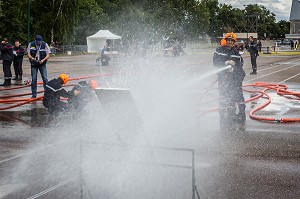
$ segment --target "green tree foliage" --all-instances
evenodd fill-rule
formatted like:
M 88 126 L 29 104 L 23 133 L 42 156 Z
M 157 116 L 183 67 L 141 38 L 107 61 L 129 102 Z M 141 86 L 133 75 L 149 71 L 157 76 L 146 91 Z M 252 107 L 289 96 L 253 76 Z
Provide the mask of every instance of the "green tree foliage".
M 209 24 L 209 11 L 204 3 L 199 1 L 168 0 L 164 1 L 155 0 L 150 2 L 146 0 L 143 6 L 146 13 L 147 11 L 150 17 L 151 23 L 155 29 L 155 32 L 159 35 L 164 35 L 166 36 L 173 35 L 176 37 L 180 37 L 197 38 L 201 35 L 205 34 L 208 30 Z
M 22 24 L 26 24 L 26 18 L 27 14 L 26 9 L 26 4 L 22 1 L 8 0 L 4 0 L 6 1 L 2 1 L 0 13 L 0 35 L 3 37 L 8 37 L 12 44 L 14 40 L 20 40 L 21 43 L 26 41 L 26 28 L 27 27 Z
M 153 26 L 151 18 L 148 13 L 139 8 L 135 6 L 129 6 L 123 10 L 120 14 L 118 19 L 111 23 L 112 27 L 114 27 L 113 30 L 121 34 L 124 38 L 125 39 L 132 40 L 132 39 L 136 40 L 136 39 L 140 40 L 144 38 L 151 40 L 153 35 Z
M 276 37 L 276 21 L 275 17 L 276 15 L 270 11 L 265 7 L 263 5 L 253 4 L 249 4 L 251 5 L 247 5 L 245 9 L 247 15 L 250 15 L 257 14 L 258 18 L 257 31 L 259 37 L 263 37 L 266 34 L 267 37 Z
M 290 33 L 290 22 L 289 22 L 285 20 L 280 20 L 276 25 L 276 31 L 277 35 L 275 36 L 278 38 L 284 38 L 284 35 Z
M 222 21 L 219 21 L 218 17 L 219 15 L 220 9 L 218 0 L 203 0 L 202 2 L 204 3 L 208 10 L 209 14 L 209 32 L 208 30 L 209 35 L 214 36 L 218 36 L 222 30 Z M 221 27 L 221 31 L 220 29 Z
M 218 31 L 229 32 L 245 32 L 245 28 L 244 27 L 246 23 L 246 22 L 243 11 L 239 9 L 235 8 L 234 9 L 231 5 L 221 4 L 220 7 L 219 13 L 217 17 L 218 21 L 219 21 L 220 27 L 223 27 Z
M 191 5 L 187 11 L 186 20 L 184 24 L 185 24 L 185 34 L 189 36 L 190 38 L 194 38 L 196 39 L 200 36 L 202 36 L 208 33 L 209 29 L 209 10 L 206 6 L 205 3 L 196 2 L 192 5 Z
M 130 0 L 95 0 L 98 6 L 102 9 L 103 9 L 104 13 L 108 16 L 109 16 L 110 21 L 114 21 L 118 19 L 119 18 L 121 13 L 123 12 L 124 8 L 126 8 L 131 5 L 132 5 Z
M 109 20 L 108 16 L 98 4 L 95 0 L 80 0 L 79 3 L 79 21 L 77 26 L 76 27 L 76 38 L 75 43 L 78 44 L 82 44 L 82 45 L 86 44 L 86 37 L 96 33 L 99 29 L 104 29 L 109 28 L 107 24 Z
M 31 0 L 31 15 L 32 39 L 37 34 L 41 34 L 44 38 L 44 40 L 50 42 L 55 41 L 59 41 L 59 42 L 68 44 L 73 42 L 75 38 L 74 35 L 75 28 L 77 24 L 78 20 L 79 6 L 79 0 L 50 0 L 46 1 L 38 0 Z
M 261 5 L 247 5 L 244 10 L 234 8 L 230 5 L 223 4 L 219 4 L 218 0 L 112 0 L 50 0 L 46 1 L 38 0 L 30 0 L 30 31 L 32 40 L 36 34 L 41 34 L 48 43 L 52 41 L 57 41 L 62 44 L 86 44 L 86 37 L 95 33 L 101 29 L 108 29 L 128 40 L 145 40 L 148 42 L 158 41 L 167 36 L 171 36 L 179 38 L 199 39 L 202 35 L 208 34 L 213 37 L 222 36 L 222 33 L 231 31 L 238 32 L 247 32 L 247 16 L 255 14 L 258 18 L 258 34 L 261 38 L 266 33 L 267 37 L 280 37 L 289 32 L 289 22 L 283 21 L 276 23 L 274 14 Z M 27 36 L 27 4 L 28 0 L 19 1 L 11 0 L 2 0 L 0 15 L 0 35 L 9 37 L 10 40 L 18 39 L 25 43 Z

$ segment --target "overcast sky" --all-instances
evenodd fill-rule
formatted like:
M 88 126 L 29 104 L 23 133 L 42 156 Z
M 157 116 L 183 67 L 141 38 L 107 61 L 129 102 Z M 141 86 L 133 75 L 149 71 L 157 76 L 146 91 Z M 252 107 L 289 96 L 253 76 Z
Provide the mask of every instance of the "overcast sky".
M 293 0 L 219 0 L 219 3 L 231 4 L 232 6 L 240 9 L 244 9 L 244 5 L 251 4 L 257 4 L 265 6 L 266 8 L 275 14 L 276 14 L 276 21 L 283 20 L 289 20 L 292 1 Z

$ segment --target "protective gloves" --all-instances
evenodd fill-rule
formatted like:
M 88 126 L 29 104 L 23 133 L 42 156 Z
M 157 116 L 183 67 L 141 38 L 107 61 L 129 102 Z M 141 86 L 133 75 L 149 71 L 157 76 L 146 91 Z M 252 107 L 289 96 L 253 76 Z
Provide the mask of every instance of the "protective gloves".
M 234 66 L 235 65 L 235 61 L 231 60 L 229 60 L 225 62 L 225 65 L 229 65 Z

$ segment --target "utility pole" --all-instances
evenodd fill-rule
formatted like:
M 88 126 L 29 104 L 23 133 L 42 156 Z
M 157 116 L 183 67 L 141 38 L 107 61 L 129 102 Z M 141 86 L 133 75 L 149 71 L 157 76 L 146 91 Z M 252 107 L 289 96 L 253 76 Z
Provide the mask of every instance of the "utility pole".
M 30 41 L 30 0 L 28 0 L 27 3 L 27 43 L 31 42 Z

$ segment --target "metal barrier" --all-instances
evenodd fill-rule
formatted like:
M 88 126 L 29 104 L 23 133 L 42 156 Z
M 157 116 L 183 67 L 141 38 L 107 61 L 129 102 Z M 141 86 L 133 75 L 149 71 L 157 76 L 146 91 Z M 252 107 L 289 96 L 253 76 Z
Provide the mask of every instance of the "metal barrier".
M 53 55 L 60 54 L 68 54 L 68 52 L 71 52 L 71 54 L 82 54 L 87 52 L 87 45 L 56 45 L 54 46 L 49 46 L 51 51 L 52 56 Z M 24 48 L 25 52 L 26 55 L 27 53 L 27 46 L 21 46 Z
M 86 190 L 88 198 L 94 198 L 88 188 L 82 174 L 83 148 L 83 144 L 96 145 L 102 147 L 109 147 L 116 146 L 121 148 L 124 147 L 136 147 L 142 149 L 160 150 L 167 151 L 174 151 L 187 152 L 191 153 L 191 166 L 186 165 L 170 164 L 156 163 L 151 164 L 151 166 L 158 166 L 175 168 L 180 169 L 191 169 L 191 180 L 192 188 L 191 186 L 192 195 L 192 199 L 200 199 L 200 195 L 197 189 L 196 183 L 195 172 L 195 153 L 194 149 L 182 148 L 155 147 L 148 147 L 124 145 L 110 144 L 91 142 L 84 142 L 84 144 L 82 140 L 79 140 L 80 144 L 79 143 L 80 151 L 80 165 L 79 169 L 80 191 L 80 199 L 84 199 L 85 198 L 84 194 Z M 54 144 L 47 145 L 38 149 L 14 156 L 5 159 L 0 161 L 0 165 L 7 162 L 12 161 L 31 154 L 38 152 L 42 150 L 46 150 L 52 147 L 56 147 L 58 145 L 65 144 L 65 141 L 61 141 L 61 142 Z M 28 198 L 29 199 L 34 199 L 49 193 L 63 186 L 67 185 L 71 182 L 77 179 L 76 177 L 72 176 L 72 177 L 61 182 L 56 185 L 49 188 Z M 139 164 L 148 164 L 146 162 Z M 74 140 L 72 141 L 76 142 L 78 141 Z M 68 141 L 69 143 L 72 139 Z
M 269 47 L 271 46 L 266 46 L 268 47 L 261 47 L 261 52 L 263 52 L 263 54 L 271 54 L 272 51 L 275 52 L 276 48 L 275 46 Z
M 90 144 L 101 145 L 101 147 L 112 147 L 110 146 L 127 148 L 130 147 L 134 147 L 142 149 L 160 150 L 167 151 L 171 151 L 190 152 L 191 154 L 191 166 L 174 164 L 167 164 L 159 163 L 151 164 L 152 166 L 156 165 L 157 166 L 168 167 L 182 169 L 189 169 L 191 170 L 192 198 L 193 199 L 200 199 L 200 195 L 197 188 L 196 184 L 195 171 L 195 151 L 194 149 L 184 148 L 179 148 L 159 147 L 146 147 L 140 146 L 122 145 L 110 144 L 91 142 L 84 142 L 80 141 L 80 160 L 82 161 L 83 144 Z M 83 184 L 84 184 L 88 194 L 89 198 L 94 199 L 94 198 L 86 185 L 85 181 L 82 175 L 82 166 L 80 166 L 80 195 L 81 195 L 80 199 L 84 199 L 84 191 Z
M 67 52 L 71 52 L 71 54 L 79 54 L 86 53 L 87 51 L 87 45 L 60 45 L 58 46 L 51 46 L 50 48 L 53 55 L 60 54 L 70 54 Z

